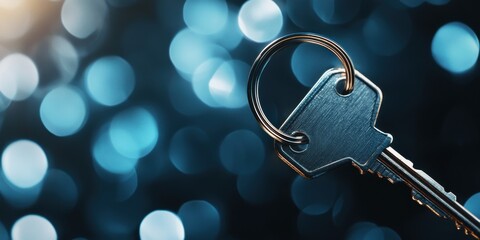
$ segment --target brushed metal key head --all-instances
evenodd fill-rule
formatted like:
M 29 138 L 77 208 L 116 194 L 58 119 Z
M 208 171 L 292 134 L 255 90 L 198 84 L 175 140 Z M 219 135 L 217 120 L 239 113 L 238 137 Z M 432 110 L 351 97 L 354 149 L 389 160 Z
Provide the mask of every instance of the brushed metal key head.
M 345 95 L 337 91 L 337 86 L 345 78 L 343 69 L 330 69 L 321 77 L 287 119 L 280 128 L 283 132 L 291 134 L 305 134 L 309 141 L 307 145 L 293 145 L 285 144 L 275 141 L 275 150 L 281 159 L 301 175 L 310 178 L 315 177 L 330 169 L 334 168 L 342 164 L 353 161 L 360 166 L 365 166 L 369 161 L 373 160 L 386 148 L 392 143 L 392 136 L 375 128 L 375 124 L 382 98 L 381 90 L 360 73 L 356 72 L 355 77 L 356 86 L 353 92 Z

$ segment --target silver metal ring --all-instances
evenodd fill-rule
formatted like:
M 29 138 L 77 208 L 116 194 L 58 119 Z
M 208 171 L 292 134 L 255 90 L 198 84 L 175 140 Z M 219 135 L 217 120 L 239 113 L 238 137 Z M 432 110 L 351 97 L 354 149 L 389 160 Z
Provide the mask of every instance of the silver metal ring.
M 248 82 L 248 98 L 250 107 L 261 127 L 273 138 L 281 143 L 298 144 L 303 144 L 308 142 L 307 136 L 301 135 L 294 136 L 283 132 L 274 126 L 267 118 L 264 113 L 260 104 L 259 95 L 259 80 L 266 65 L 272 56 L 277 52 L 285 47 L 294 43 L 312 43 L 326 48 L 336 55 L 341 62 L 345 70 L 346 79 L 344 87 L 344 92 L 347 94 L 353 91 L 354 87 L 354 66 L 346 52 L 336 43 L 326 38 L 310 33 L 297 33 L 278 38 L 263 49 L 255 60 L 250 70 Z

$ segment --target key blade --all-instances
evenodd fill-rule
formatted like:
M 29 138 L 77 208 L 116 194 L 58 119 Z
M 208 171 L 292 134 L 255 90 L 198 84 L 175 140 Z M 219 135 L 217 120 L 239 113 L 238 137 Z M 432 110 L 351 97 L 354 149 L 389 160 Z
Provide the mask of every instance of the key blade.
M 458 229 L 464 229 L 466 235 L 470 235 L 478 239 L 480 235 L 480 220 L 456 201 L 456 197 L 453 193 L 445 191 L 443 187 L 424 172 L 413 168 L 413 164 L 393 149 L 394 148 L 388 147 L 378 156 L 377 160 L 400 178 L 412 189 L 412 198 L 425 205 L 438 215 L 444 217 L 449 218 L 453 221 Z

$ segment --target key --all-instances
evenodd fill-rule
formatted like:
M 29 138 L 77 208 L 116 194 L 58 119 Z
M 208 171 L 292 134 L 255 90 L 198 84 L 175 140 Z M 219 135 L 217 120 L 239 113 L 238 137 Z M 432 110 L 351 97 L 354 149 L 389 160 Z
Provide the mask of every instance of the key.
M 326 72 L 312 88 L 283 124 L 280 129 L 285 132 L 294 135 L 302 134 L 308 136 L 308 143 L 301 145 L 289 145 L 275 141 L 275 149 L 279 157 L 297 172 L 308 178 L 313 178 L 329 170 L 349 162 L 362 173 L 368 172 L 376 174 L 381 178 L 386 178 L 390 183 L 403 182 L 412 189 L 412 199 L 425 206 L 438 216 L 444 218 L 452 220 L 457 228 L 479 240 L 480 233 L 480 220 L 456 201 L 456 196 L 450 192 L 446 192 L 442 186 L 424 172 L 413 167 L 413 163 L 402 156 L 390 146 L 392 142 L 392 136 L 375 128 L 375 123 L 382 99 L 381 90 L 360 73 L 356 71 L 355 88 L 349 95 L 343 95 L 336 90 L 345 77 L 342 69 L 331 69 Z

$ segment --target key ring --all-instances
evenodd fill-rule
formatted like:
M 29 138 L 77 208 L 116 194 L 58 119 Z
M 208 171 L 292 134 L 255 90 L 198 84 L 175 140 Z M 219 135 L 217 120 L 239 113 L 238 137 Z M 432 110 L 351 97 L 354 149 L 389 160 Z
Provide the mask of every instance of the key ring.
M 260 104 L 259 93 L 259 79 L 267 63 L 274 54 L 285 47 L 293 43 L 312 43 L 326 48 L 336 55 L 342 63 L 345 70 L 346 79 L 343 92 L 347 94 L 352 92 L 354 88 L 354 72 L 355 70 L 352 62 L 347 54 L 338 44 L 327 38 L 310 33 L 295 33 L 277 39 L 265 47 L 256 58 L 250 70 L 248 82 L 248 98 L 250 107 L 256 119 L 264 131 L 277 141 L 282 143 L 297 144 L 303 144 L 308 143 L 308 139 L 306 135 L 298 135 L 296 136 L 284 133 L 273 125 L 266 117 Z

